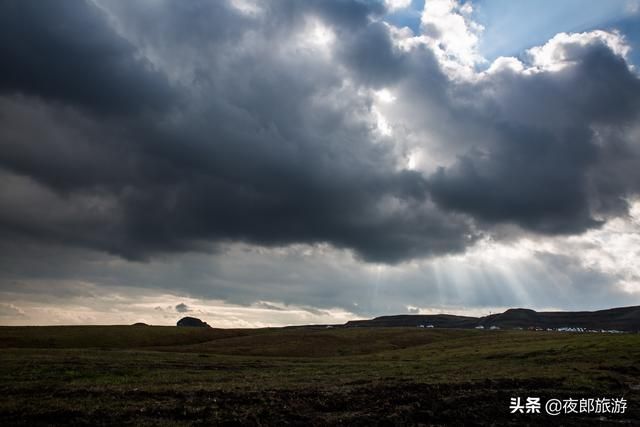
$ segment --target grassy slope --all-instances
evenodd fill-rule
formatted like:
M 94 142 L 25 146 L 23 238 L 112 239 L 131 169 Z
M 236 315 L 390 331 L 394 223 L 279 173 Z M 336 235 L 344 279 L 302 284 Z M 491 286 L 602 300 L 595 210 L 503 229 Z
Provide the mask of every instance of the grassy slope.
M 257 331 L 243 330 L 203 328 L 186 328 L 155 326 L 45 326 L 43 327 L 0 327 L 0 348 L 101 348 L 130 348 L 156 346 L 184 345 L 208 341 L 223 337 L 238 336 L 251 333 L 257 333 Z
M 517 331 L 483 331 L 404 329 L 295 329 L 217 330 L 116 326 L 112 327 L 0 328 L 0 388 L 0 392 L 13 398 L 0 401 L 0 424 L 34 424 L 62 418 L 89 424 L 101 419 L 109 423 L 190 424 L 196 422 L 236 421 L 245 424 L 278 424 L 286 420 L 301 424 L 350 422 L 455 423 L 493 419 L 519 424 L 524 420 L 511 417 L 507 409 L 509 396 L 626 396 L 630 401 L 630 411 L 624 420 L 638 422 L 640 375 L 640 335 L 569 334 Z M 568 424 L 582 425 L 597 421 L 596 417 L 563 419 Z M 543 416 L 526 422 L 550 422 Z

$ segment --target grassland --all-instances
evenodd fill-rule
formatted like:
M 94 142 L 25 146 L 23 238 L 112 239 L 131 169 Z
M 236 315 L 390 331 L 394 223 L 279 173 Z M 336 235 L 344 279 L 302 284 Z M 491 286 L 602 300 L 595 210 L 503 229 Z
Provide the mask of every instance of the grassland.
M 0 425 L 329 425 L 534 425 L 551 424 L 574 425 L 640 425 L 640 334 L 568 334 L 549 332 L 459 330 L 404 328 L 300 328 L 237 330 L 161 327 L 103 326 L 95 327 L 0 327 Z M 629 407 L 624 415 L 564 415 L 557 417 L 509 413 L 509 398 L 535 396 L 544 398 L 626 397 Z

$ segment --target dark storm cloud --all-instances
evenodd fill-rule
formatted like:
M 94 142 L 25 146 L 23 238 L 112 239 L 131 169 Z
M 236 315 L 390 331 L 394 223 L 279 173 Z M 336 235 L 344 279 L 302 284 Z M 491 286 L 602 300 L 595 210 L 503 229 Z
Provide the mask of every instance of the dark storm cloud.
M 348 32 L 353 26 L 362 27 L 367 25 L 369 18 L 379 16 L 386 12 L 382 2 L 366 0 L 312 0 L 308 2 L 299 2 L 295 0 L 283 0 L 276 6 L 281 10 L 292 10 L 299 7 L 315 12 L 330 23 L 334 24 Z M 303 3 L 302 7 L 299 3 Z
M 17 2 L 9 1 L 0 3 L 0 67 L 2 71 L 0 90 L 5 93 L 19 93 L 70 102 L 103 113 L 130 114 L 146 109 L 163 109 L 176 100 L 175 95 L 164 76 L 148 62 L 136 57 L 136 49 L 112 30 L 107 23 L 104 12 L 84 0 L 72 0 L 60 3 L 31 1 Z
M 339 53 L 343 62 L 351 69 L 355 71 L 360 82 L 375 87 L 382 87 L 396 82 L 406 70 L 406 55 L 398 51 L 394 46 L 390 37 L 388 27 L 382 23 L 378 22 L 367 26 L 345 38 L 339 49 Z
M 324 242 L 352 249 L 369 261 L 394 262 L 413 257 L 462 250 L 473 237 L 467 220 L 438 211 L 426 198 L 426 179 L 417 172 L 397 171 L 395 155 L 376 133 L 370 117 L 371 99 L 357 95 L 358 86 L 345 88 L 337 63 L 288 45 L 294 36 L 302 37 L 308 17 L 316 17 L 348 42 L 341 55 L 357 73 L 370 72 L 374 81 L 393 78 L 395 57 L 385 28 L 369 20 L 382 11 L 380 3 L 341 1 L 269 3 L 260 18 L 251 18 L 221 2 L 115 3 L 113 17 L 87 2 L 70 3 L 58 8 L 27 1 L 4 6 L 3 20 L 14 23 L 20 15 L 22 24 L 5 27 L 4 56 L 10 67 L 0 85 L 9 96 L 3 100 L 3 150 L 0 161 L 15 189 L 16 184 L 31 203 L 19 203 L 8 193 L 0 224 L 11 232 L 100 249 L 138 260 L 163 251 L 211 250 L 210 242 L 239 240 L 266 245 Z M 387 70 L 366 70 L 374 61 L 374 48 L 368 38 L 384 43 Z M 151 64 L 144 54 L 155 55 L 170 45 L 180 63 L 176 64 L 169 54 Z M 240 43 L 246 32 L 262 34 L 250 44 Z M 190 100 L 178 113 L 175 108 L 176 99 Z M 127 27 L 117 34 L 111 21 Z M 109 113 L 111 119 L 103 121 L 100 112 Z M 145 21 L 144 7 L 154 22 Z M 182 88 L 182 93 L 174 100 L 175 88 Z M 167 76 L 155 67 L 164 65 Z M 206 16 L 208 25 L 197 18 Z
M 596 160 L 595 147 L 590 143 L 591 135 L 582 128 L 558 136 L 535 128 L 513 128 L 506 125 L 498 129 L 500 141 L 494 140 L 496 146 L 488 153 L 473 151 L 460 157 L 456 164 L 448 168 L 440 168 L 430 179 L 433 197 L 441 204 L 450 208 L 470 213 L 475 217 L 488 222 L 497 223 L 510 221 L 530 230 L 546 233 L 576 233 L 598 225 L 591 215 L 588 203 L 585 174 L 586 169 Z
M 457 112 L 461 120 L 480 123 L 490 136 L 469 135 L 467 148 L 452 166 L 441 168 L 428 179 L 432 195 L 441 206 L 470 214 L 479 220 L 491 223 L 512 222 L 528 230 L 549 234 L 575 234 L 600 225 L 606 217 L 624 214 L 628 209 L 626 199 L 640 190 L 639 174 L 629 166 L 640 160 L 638 141 L 629 135 L 640 117 L 640 80 L 621 57 L 599 40 L 584 45 L 570 44 L 560 47 L 570 64 L 560 71 L 527 74 L 505 69 L 473 85 L 460 89 L 459 96 L 470 102 Z M 481 98 L 482 107 L 472 104 L 479 94 L 489 94 Z
M 576 233 L 599 224 L 596 213 L 611 215 L 625 212 L 623 197 L 638 190 L 627 174 L 610 175 L 609 170 L 625 170 L 638 150 L 621 129 L 638 118 L 638 79 L 619 56 L 602 44 L 566 47 L 574 63 L 562 72 L 527 75 L 506 70 L 474 83 L 451 81 L 427 46 L 404 52 L 394 45 L 389 27 L 376 19 L 384 12 L 380 2 L 336 0 L 300 1 L 257 2 L 260 12 L 246 14 L 223 1 L 106 2 L 99 8 L 91 2 L 44 3 L 35 1 L 5 2 L 1 7 L 0 142 L 0 182 L 3 186 L 0 226 L 1 234 L 92 248 L 139 260 L 164 252 L 203 251 L 233 240 L 268 246 L 327 242 L 337 247 L 352 249 L 366 261 L 394 263 L 409 259 L 461 251 L 478 239 L 484 226 L 512 222 L 528 230 L 545 233 Z M 378 132 L 370 89 L 397 89 L 399 110 L 405 114 L 407 134 L 428 127 L 434 137 L 427 142 L 444 146 L 460 159 L 432 174 L 403 169 L 392 137 Z M 334 33 L 334 46 L 320 47 L 312 29 L 316 19 Z

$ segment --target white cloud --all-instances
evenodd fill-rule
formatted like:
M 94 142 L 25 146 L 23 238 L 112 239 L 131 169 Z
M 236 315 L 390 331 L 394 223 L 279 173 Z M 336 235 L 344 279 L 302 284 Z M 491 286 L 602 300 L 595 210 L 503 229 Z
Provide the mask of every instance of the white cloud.
M 611 32 L 600 30 L 580 33 L 559 33 L 543 45 L 531 48 L 527 52 L 531 60 L 531 64 L 539 70 L 550 71 L 557 71 L 576 61 L 576 56 L 570 47 L 575 46 L 584 47 L 591 44 L 598 43 L 602 43 L 608 47 L 616 54 L 624 58 L 626 58 L 630 48 L 621 34 L 615 31 Z
M 262 12 L 262 8 L 260 2 L 256 0 L 230 0 L 232 6 L 239 10 L 243 13 L 249 15 L 254 15 Z
M 107 324 L 131 324 L 139 322 L 155 325 L 175 325 L 178 319 L 186 315 L 199 318 L 214 327 L 228 328 L 243 327 L 254 328 L 283 326 L 297 324 L 313 324 L 342 323 L 359 317 L 343 309 L 317 309 L 300 305 L 285 305 L 280 302 L 258 301 L 250 305 L 240 305 L 213 299 L 197 298 L 131 287 L 104 287 L 89 283 L 75 284 L 76 290 L 83 289 L 91 295 L 81 294 L 61 297 L 23 294 L 18 296 L 12 293 L 11 298 L 17 298 L 17 302 L 10 304 L 0 304 L 0 325 L 76 325 Z M 57 286 L 65 287 L 65 283 L 58 283 Z M 175 301 L 184 301 L 176 306 Z M 0 293 L 4 298 L 7 294 Z
M 471 72 L 476 64 L 484 62 L 484 58 L 479 54 L 477 49 L 480 35 L 484 28 L 470 18 L 473 10 L 470 1 L 462 5 L 454 0 L 426 0 L 421 18 L 423 38 L 439 57 L 440 61 L 448 68 L 458 74 L 467 74 Z
M 386 6 L 391 12 L 395 11 L 409 7 L 411 4 L 411 0 L 384 0 Z
M 303 30 L 296 39 L 298 48 L 308 48 L 322 51 L 329 54 L 331 46 L 336 40 L 336 36 L 330 27 L 317 18 L 309 17 Z
M 385 88 L 378 91 L 374 92 L 374 94 L 378 100 L 379 100 L 384 103 L 393 103 L 397 99 L 391 91 Z
M 510 70 L 516 72 L 520 72 L 524 71 L 524 64 L 518 59 L 514 57 L 499 57 L 494 61 L 486 71 L 487 75 L 505 70 Z
M 583 235 L 567 238 L 563 251 L 577 254 L 585 267 L 592 268 L 619 278 L 618 286 L 626 292 L 640 296 L 640 265 L 638 261 L 640 257 L 640 200 L 632 204 L 628 218 L 616 218 L 609 221 L 600 229 L 592 230 Z
M 19 307 L 13 304 L 6 304 L 2 303 L 0 306 L 0 318 L 10 318 L 8 319 L 17 318 L 23 320 L 22 318 L 25 316 L 25 312 Z

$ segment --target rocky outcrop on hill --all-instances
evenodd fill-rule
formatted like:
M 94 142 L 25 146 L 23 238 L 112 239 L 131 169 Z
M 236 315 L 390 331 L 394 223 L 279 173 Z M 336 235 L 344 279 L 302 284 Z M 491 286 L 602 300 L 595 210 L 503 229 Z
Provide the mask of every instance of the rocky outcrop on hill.
M 184 317 L 178 321 L 177 324 L 178 327 L 203 327 L 210 328 L 210 325 L 209 325 L 201 320 L 193 317 Z

